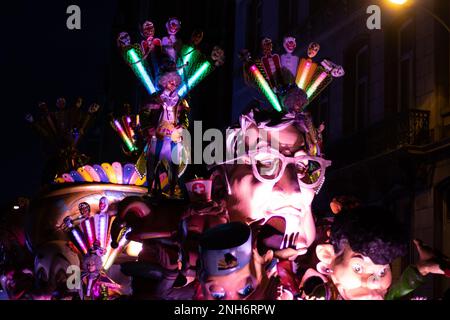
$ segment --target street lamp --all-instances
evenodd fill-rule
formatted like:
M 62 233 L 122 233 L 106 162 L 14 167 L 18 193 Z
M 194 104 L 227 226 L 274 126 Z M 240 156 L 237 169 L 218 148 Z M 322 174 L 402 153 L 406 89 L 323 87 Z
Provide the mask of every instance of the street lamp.
M 408 2 L 408 0 L 389 0 L 390 2 L 398 5 L 402 5 Z
M 438 16 L 432 11 L 424 6 L 419 4 L 418 1 L 402 0 L 388 0 L 390 3 L 401 6 L 407 4 L 414 5 L 420 8 L 430 15 L 431 16 L 437 21 L 450 33 L 450 27 Z

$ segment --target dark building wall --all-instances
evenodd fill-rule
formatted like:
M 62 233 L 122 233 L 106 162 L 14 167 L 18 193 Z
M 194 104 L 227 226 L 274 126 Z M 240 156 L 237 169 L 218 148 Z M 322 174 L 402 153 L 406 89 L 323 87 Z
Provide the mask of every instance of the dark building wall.
M 278 5 L 269 0 L 262 0 L 259 5 L 265 10 L 274 12 L 273 17 L 261 17 L 259 30 L 273 29 L 274 52 L 282 54 L 281 40 L 284 33 L 293 34 L 297 40 L 296 55 L 305 56 L 305 49 L 311 41 L 319 42 L 322 48 L 316 60 L 327 58 L 345 67 L 347 75 L 340 79 L 336 79 L 309 107 L 317 126 L 322 120 L 326 122 L 325 141 L 325 156 L 333 161 L 333 165 L 327 173 L 327 182 L 313 203 L 316 212 L 327 211 L 330 198 L 340 194 L 355 194 L 370 203 L 381 203 L 391 208 L 402 221 L 410 227 L 411 237 L 417 237 L 441 250 L 446 254 L 450 254 L 449 240 L 450 203 L 448 196 L 450 171 L 448 126 L 450 122 L 449 103 L 449 33 L 425 10 L 418 6 L 396 8 L 386 5 L 387 1 L 369 1 L 363 0 L 297 1 L 297 23 L 292 24 L 288 19 L 296 14 L 282 13 L 291 5 L 286 2 Z M 240 73 L 235 73 L 233 97 L 233 119 L 236 119 L 249 100 L 254 97 L 264 100 L 253 90 L 244 86 Z M 440 17 L 449 25 L 449 5 L 447 1 L 423 0 L 419 4 Z M 381 30 L 369 30 L 366 25 L 368 5 L 380 5 L 382 17 Z M 443 290 L 449 287 L 449 282 L 437 277 L 434 282 L 431 278 L 418 294 L 442 296 Z M 245 19 L 254 19 L 250 12 L 246 17 L 245 10 L 251 1 L 237 1 L 236 24 L 244 25 Z M 414 249 L 411 245 L 409 255 L 394 266 L 397 275 L 401 267 L 418 259 Z M 236 32 L 236 50 L 249 46 L 240 33 Z M 239 71 L 241 63 L 236 61 L 234 70 Z M 263 37 L 261 32 L 254 36 Z

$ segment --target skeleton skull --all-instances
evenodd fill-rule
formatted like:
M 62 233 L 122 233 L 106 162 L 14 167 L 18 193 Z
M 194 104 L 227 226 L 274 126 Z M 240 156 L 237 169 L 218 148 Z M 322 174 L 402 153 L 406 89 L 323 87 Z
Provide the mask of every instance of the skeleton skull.
M 84 100 L 80 97 L 78 98 L 77 99 L 75 103 L 75 107 L 77 108 L 81 108 L 83 101 Z
M 216 66 L 220 66 L 224 64 L 224 58 L 225 60 L 224 52 L 220 47 L 216 46 L 215 46 L 212 51 L 211 56 L 212 60 L 214 61 Z
M 117 42 L 118 47 L 123 48 L 130 45 L 131 44 L 131 40 L 130 35 L 126 32 L 121 32 L 118 37 Z
M 338 78 L 336 77 L 341 77 L 345 75 L 345 72 L 342 66 L 336 66 L 331 72 L 332 76 Z
M 264 38 L 261 43 L 262 45 L 263 54 L 266 55 L 271 55 L 272 51 L 272 40 L 269 38 Z
M 310 58 L 314 58 L 318 53 L 320 49 L 320 45 L 318 43 L 314 42 L 313 42 L 309 44 L 308 49 L 308 57 Z
M 96 113 L 100 108 L 101 107 L 97 104 L 93 104 L 89 107 L 88 112 L 91 114 Z
M 57 99 L 56 103 L 56 107 L 60 110 L 64 109 L 66 104 L 66 100 L 64 98 L 60 98 L 58 99 Z

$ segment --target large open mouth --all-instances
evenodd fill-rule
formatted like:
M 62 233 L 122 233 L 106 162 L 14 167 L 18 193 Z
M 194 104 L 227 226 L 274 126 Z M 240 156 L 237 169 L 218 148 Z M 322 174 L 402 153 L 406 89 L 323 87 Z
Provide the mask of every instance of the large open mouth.
M 261 230 L 260 234 L 260 238 L 263 244 L 272 249 L 278 250 L 291 249 L 298 251 L 299 254 L 304 254 L 307 250 L 307 244 L 300 231 L 299 228 L 295 228 L 295 226 L 288 225 L 290 222 L 285 217 L 276 215 L 269 218 L 264 224 Z M 299 226 L 298 222 L 296 225 Z

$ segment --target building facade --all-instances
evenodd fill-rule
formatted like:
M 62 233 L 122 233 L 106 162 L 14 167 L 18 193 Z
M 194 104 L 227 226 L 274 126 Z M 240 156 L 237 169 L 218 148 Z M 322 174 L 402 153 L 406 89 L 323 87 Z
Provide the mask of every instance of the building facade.
M 421 239 L 450 256 L 450 63 L 449 43 L 450 35 L 435 16 L 449 25 L 450 7 L 448 1 L 426 0 L 402 7 L 394 7 L 385 0 L 282 0 L 236 0 L 235 45 L 235 57 L 240 49 L 245 48 L 260 56 L 259 42 L 264 37 L 272 38 L 275 52 L 283 53 L 282 42 L 284 35 L 294 35 L 297 40 L 297 55 L 304 56 L 309 42 L 316 41 L 322 46 L 318 59 L 327 58 L 344 66 L 347 75 L 335 81 L 309 106 L 317 125 L 324 121 L 326 125 L 325 142 L 325 156 L 334 162 L 327 174 L 327 182 L 314 204 L 318 212 L 326 210 L 331 197 L 342 194 L 353 194 L 367 202 L 388 205 L 410 230 L 411 237 Z M 232 117 L 235 121 L 245 106 L 257 93 L 244 85 L 239 69 L 241 63 L 236 58 L 234 65 Z M 449 288 L 450 282 L 440 277 L 429 277 L 429 282 L 415 294 L 439 297 Z M 376 4 L 381 10 L 381 29 L 370 30 L 366 23 L 371 14 L 367 8 Z M 408 256 L 394 266 L 395 272 L 418 259 L 412 244 Z

